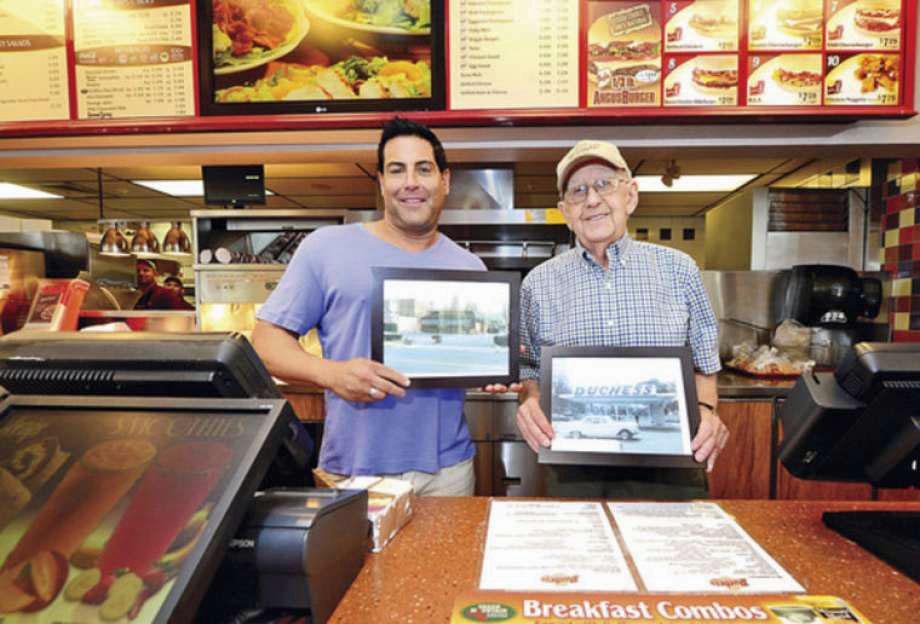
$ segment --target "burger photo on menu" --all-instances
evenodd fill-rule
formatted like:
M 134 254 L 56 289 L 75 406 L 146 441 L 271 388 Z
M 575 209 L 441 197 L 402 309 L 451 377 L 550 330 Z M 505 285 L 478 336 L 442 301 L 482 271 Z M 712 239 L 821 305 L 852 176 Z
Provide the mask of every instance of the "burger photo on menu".
M 828 69 L 825 94 L 825 104 L 830 105 L 897 105 L 899 100 L 900 66 L 900 56 L 895 54 L 855 53 L 849 54 L 829 54 L 827 59 Z
M 784 49 L 793 50 L 820 50 L 822 46 L 824 17 L 823 8 L 823 0 L 749 0 L 748 33 L 748 50 Z
M 213 0 L 200 6 L 200 24 L 211 24 L 203 45 L 209 48 L 203 85 L 206 112 L 236 113 L 265 112 L 324 112 L 330 110 L 379 110 L 430 107 L 434 91 L 432 47 L 432 4 L 443 9 L 442 0 Z M 307 108 L 295 106 L 303 102 L 316 104 Z M 414 100 L 419 104 L 413 107 L 405 100 Z M 403 102 L 387 104 L 395 99 Z
M 660 22 L 661 3 L 651 2 L 618 1 L 614 2 L 592 2 L 587 5 L 590 25 L 586 43 L 587 61 L 588 107 L 616 106 L 657 106 L 660 102 L 661 60 L 662 49 Z
M 827 49 L 835 49 L 897 50 L 900 46 L 901 18 L 901 0 L 836 0 L 829 5 L 829 10 L 834 12 L 828 14 L 826 27 Z
M 666 74 L 664 85 L 664 102 L 666 106 L 737 106 L 738 96 L 738 55 L 679 55 L 667 57 L 665 62 Z
M 736 51 L 738 47 L 739 30 L 738 32 L 739 0 L 696 0 L 691 2 L 671 3 L 668 8 L 667 21 L 665 28 L 665 51 Z
M 751 55 L 748 60 L 749 66 L 747 89 L 747 105 L 784 106 L 816 106 L 821 104 L 820 99 L 823 75 L 822 70 L 822 58 L 820 54 L 782 54 L 778 55 Z

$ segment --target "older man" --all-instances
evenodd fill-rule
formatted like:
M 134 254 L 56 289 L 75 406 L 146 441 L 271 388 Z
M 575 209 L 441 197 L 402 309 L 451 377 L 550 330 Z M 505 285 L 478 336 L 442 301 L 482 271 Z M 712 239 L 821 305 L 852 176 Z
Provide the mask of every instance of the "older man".
M 560 195 L 558 206 L 577 240 L 575 248 L 542 264 L 529 273 L 522 284 L 522 391 L 517 423 L 531 449 L 549 445 L 555 431 L 539 406 L 539 369 L 542 346 L 691 346 L 701 417 L 700 429 L 691 443 L 695 459 L 710 471 L 729 434 L 715 412 L 717 401 L 716 374 L 720 369 L 717 340 L 717 324 L 694 261 L 684 253 L 669 248 L 632 240 L 627 233 L 627 221 L 638 205 L 638 187 L 618 149 L 608 142 L 579 141 L 557 166 L 557 184 Z M 551 495 L 681 499 L 703 497 L 707 492 L 703 470 L 558 466 L 548 466 L 547 493 Z

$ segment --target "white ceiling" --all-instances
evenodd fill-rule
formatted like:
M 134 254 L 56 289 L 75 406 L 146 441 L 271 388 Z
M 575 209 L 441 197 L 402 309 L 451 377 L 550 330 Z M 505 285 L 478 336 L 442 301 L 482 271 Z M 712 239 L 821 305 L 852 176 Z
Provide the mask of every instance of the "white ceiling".
M 200 166 L 151 166 L 135 167 L 24 169 L 0 171 L 0 182 L 11 182 L 63 196 L 63 199 L 0 200 L 0 212 L 18 217 L 51 219 L 61 226 L 100 219 L 151 220 L 185 219 L 190 210 L 206 208 L 202 198 L 175 198 L 135 184 L 130 180 L 173 179 L 200 179 Z M 375 162 L 346 163 L 266 164 L 266 185 L 275 195 L 268 197 L 265 208 L 348 209 L 374 209 L 376 202 Z M 733 157 L 676 160 L 682 174 L 754 174 L 758 176 L 748 186 L 766 186 L 814 165 L 814 159 Z M 554 162 L 515 162 L 515 208 L 550 208 L 556 205 Z M 635 216 L 698 216 L 730 197 L 733 193 L 640 193 L 640 205 Z M 670 162 L 666 160 L 629 159 L 634 174 L 662 175 Z

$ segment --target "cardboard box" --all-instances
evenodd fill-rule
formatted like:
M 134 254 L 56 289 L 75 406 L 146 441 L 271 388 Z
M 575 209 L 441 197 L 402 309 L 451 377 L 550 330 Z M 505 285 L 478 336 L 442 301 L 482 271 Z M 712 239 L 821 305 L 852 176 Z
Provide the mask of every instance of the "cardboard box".
M 368 518 L 372 526 L 372 552 L 379 552 L 393 539 L 396 534 L 410 519 L 412 512 L 411 502 L 413 489 L 409 482 L 393 478 L 370 476 L 357 476 L 338 481 L 320 469 L 314 469 L 314 475 L 317 485 L 342 489 L 364 489 L 368 491 Z

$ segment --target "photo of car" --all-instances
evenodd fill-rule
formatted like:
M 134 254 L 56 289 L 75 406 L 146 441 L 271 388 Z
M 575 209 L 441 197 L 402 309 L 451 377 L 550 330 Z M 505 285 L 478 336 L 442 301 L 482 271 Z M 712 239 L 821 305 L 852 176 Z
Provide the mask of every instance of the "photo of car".
M 623 441 L 636 440 L 640 437 L 639 425 L 634 418 L 628 418 L 620 419 L 609 416 L 599 415 L 591 415 L 578 420 L 570 420 L 556 423 L 557 434 L 571 438 L 610 438 Z

